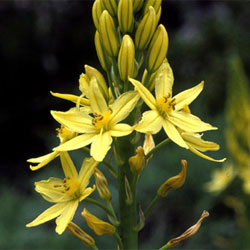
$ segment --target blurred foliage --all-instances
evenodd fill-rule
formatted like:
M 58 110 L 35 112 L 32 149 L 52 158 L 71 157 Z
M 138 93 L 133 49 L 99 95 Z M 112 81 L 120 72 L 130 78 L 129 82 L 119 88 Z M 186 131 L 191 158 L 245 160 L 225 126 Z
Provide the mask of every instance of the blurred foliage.
M 49 115 L 50 109 L 68 109 L 69 104 L 50 96 L 49 91 L 66 92 L 75 92 L 78 86 L 78 79 L 85 63 L 99 68 L 93 42 L 94 32 L 91 16 L 91 1 L 36 1 L 14 0 L 0 2 L 0 34 L 1 102 L 1 124 L 4 149 L 1 154 L 0 219 L 0 249 L 7 249 L 69 249 L 84 248 L 81 243 L 66 232 L 61 237 L 54 233 L 54 222 L 47 223 L 34 229 L 25 228 L 25 224 L 50 205 L 31 190 L 34 181 L 61 174 L 56 160 L 41 171 L 30 173 L 26 159 L 48 153 L 53 146 L 57 145 L 54 129 L 58 126 Z M 205 88 L 199 98 L 191 107 L 193 112 L 204 120 L 219 127 L 219 131 L 207 135 L 205 139 L 214 141 L 221 145 L 221 150 L 212 154 L 216 158 L 230 157 L 224 137 L 224 131 L 227 124 L 224 117 L 227 84 L 230 79 L 236 93 L 238 81 L 241 76 L 236 74 L 232 77 L 232 68 L 227 67 L 232 56 L 238 53 L 249 79 L 250 59 L 250 2 L 244 1 L 163 1 L 163 11 L 161 21 L 167 28 L 170 39 L 168 58 L 175 75 L 175 93 L 195 85 L 205 79 Z M 205 192 L 203 187 L 211 178 L 212 170 L 221 168 L 221 164 L 209 162 L 199 158 L 188 151 L 178 148 L 170 143 L 152 158 L 149 165 L 144 171 L 139 182 L 140 201 L 142 208 L 147 207 L 161 183 L 181 170 L 180 159 L 188 160 L 187 179 L 185 185 L 180 189 L 171 193 L 157 204 L 146 221 L 146 225 L 140 234 L 140 249 L 148 249 L 165 244 L 171 238 L 179 235 L 196 222 L 204 208 L 211 214 L 203 223 L 200 230 L 195 236 L 178 246 L 179 249 L 250 249 L 249 196 L 242 192 L 240 178 L 235 178 L 229 186 L 217 196 Z M 96 237 L 98 246 L 104 241 L 107 248 L 112 245 L 111 237 Z M 115 192 L 115 183 L 110 183 L 114 205 L 117 198 Z M 73 155 L 78 167 L 80 161 L 77 151 Z M 102 215 L 98 209 L 94 210 L 92 205 L 90 210 L 97 215 Z M 82 219 L 82 226 L 89 234 L 94 235 L 87 228 Z M 154 139 L 159 143 L 163 138 L 161 134 Z M 89 204 L 83 203 L 80 209 L 84 206 Z

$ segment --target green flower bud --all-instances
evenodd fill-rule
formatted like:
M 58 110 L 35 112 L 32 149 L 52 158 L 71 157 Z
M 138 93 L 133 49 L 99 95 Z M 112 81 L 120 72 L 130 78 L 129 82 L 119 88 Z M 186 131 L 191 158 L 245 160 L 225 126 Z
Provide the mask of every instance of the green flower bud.
M 167 32 L 165 28 L 162 24 L 160 24 L 153 37 L 150 43 L 149 48 L 147 54 L 146 60 L 145 61 L 146 67 L 149 73 L 153 73 L 154 72 L 159 68 L 166 56 L 168 48 L 168 36 Z
M 134 66 L 135 50 L 133 41 L 129 35 L 125 35 L 122 40 L 121 47 L 118 56 L 118 68 L 120 76 L 123 81 L 126 81 L 128 78 L 133 76 L 134 68 Z
M 104 10 L 100 18 L 99 25 L 99 31 L 101 40 L 104 48 L 109 56 L 117 56 L 119 47 L 119 42 L 115 26 L 114 22 L 107 10 Z
M 93 5 L 92 10 L 92 16 L 94 24 L 97 30 L 98 30 L 99 26 L 99 20 L 102 13 L 104 9 L 101 3 L 101 0 L 96 0 Z
M 100 196 L 103 200 L 109 200 L 111 199 L 111 195 L 109 190 L 108 183 L 106 178 L 102 172 L 96 168 L 94 172 L 95 181 L 98 192 Z
M 100 35 L 98 31 L 96 31 L 95 36 L 95 44 L 97 55 L 102 67 L 105 71 L 109 71 L 111 66 L 111 62 L 109 57 L 103 47 L 101 43 L 100 36 Z
M 133 0 L 133 10 L 135 13 L 139 11 L 143 5 L 144 1 L 145 0 Z
M 162 0 L 147 0 L 144 6 L 143 14 L 145 15 L 148 11 L 149 7 L 152 6 L 155 10 L 155 11 L 157 14 L 161 6 Z
M 95 77 L 97 81 L 99 87 L 103 95 L 107 102 L 108 98 L 109 94 L 108 95 L 108 90 L 106 82 L 102 74 L 98 70 L 93 67 L 86 65 L 84 65 L 86 74 L 91 81 L 92 76 L 93 77 Z
M 154 8 L 151 6 L 150 6 L 148 11 L 139 24 L 135 34 L 135 45 L 136 49 L 141 50 L 142 50 L 146 49 L 154 33 L 156 25 L 155 26 L 156 20 L 156 14 Z
M 131 32 L 133 28 L 133 0 L 120 0 L 118 6 L 118 14 L 117 12 L 119 26 L 121 31 L 122 32 L 124 33 Z
M 117 1 L 115 0 L 101 0 L 101 1 L 103 8 L 107 10 L 111 16 L 115 17 L 117 13 Z

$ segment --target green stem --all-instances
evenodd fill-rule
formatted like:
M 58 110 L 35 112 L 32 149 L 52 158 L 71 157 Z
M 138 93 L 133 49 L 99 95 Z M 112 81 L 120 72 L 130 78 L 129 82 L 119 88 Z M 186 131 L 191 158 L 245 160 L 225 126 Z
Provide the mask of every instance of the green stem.
M 123 245 L 120 237 L 118 233 L 116 232 L 115 231 L 114 236 L 117 240 L 117 242 L 120 248 L 118 249 L 123 249 Z
M 95 245 L 94 244 L 91 248 L 94 250 L 99 250 L 97 246 Z
M 147 154 L 145 157 L 147 159 L 154 153 L 160 149 L 161 147 L 165 145 L 171 141 L 169 138 L 168 138 L 164 140 L 158 144 L 149 152 Z
M 171 248 L 172 248 L 170 244 L 166 243 L 168 244 L 166 244 L 162 247 L 158 250 L 165 250 Z
M 145 217 L 148 215 L 151 210 L 159 200 L 161 197 L 157 195 L 156 197 L 155 195 L 155 197 L 151 202 L 149 206 L 147 208 L 144 213 Z
M 95 205 L 101 208 L 107 213 L 111 216 L 113 216 L 113 212 L 108 208 L 100 202 L 88 197 L 84 200 Z

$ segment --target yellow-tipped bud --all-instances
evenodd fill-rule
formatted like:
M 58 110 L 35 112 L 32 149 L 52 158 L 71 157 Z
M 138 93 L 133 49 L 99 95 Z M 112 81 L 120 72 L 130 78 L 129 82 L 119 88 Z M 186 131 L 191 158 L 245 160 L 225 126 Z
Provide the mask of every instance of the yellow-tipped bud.
M 151 73 L 155 72 L 161 65 L 166 56 L 168 48 L 168 36 L 167 32 L 165 28 L 162 24 L 160 24 L 157 29 L 150 43 L 146 59 L 146 62 L 145 60 L 147 70 Z
M 101 5 L 102 3 L 103 8 L 107 10 L 111 16 L 115 17 L 117 14 L 117 1 L 115 0 L 101 0 Z
M 96 31 L 95 36 L 95 44 L 97 55 L 102 67 L 106 72 L 110 70 L 111 64 L 110 58 L 109 57 L 104 49 L 100 39 L 100 35 L 98 31 Z
M 89 227 L 98 235 L 105 235 L 103 234 L 109 235 L 113 235 L 115 231 L 116 230 L 114 226 L 100 219 L 88 212 L 86 208 L 81 212 L 83 213 L 81 213 Z
M 92 7 L 92 16 L 94 24 L 97 30 L 99 29 L 99 20 L 102 13 L 104 9 L 102 3 L 101 5 L 101 0 L 95 0 L 95 1 Z
M 177 245 L 182 241 L 194 235 L 199 229 L 203 220 L 207 217 L 209 216 L 209 214 L 208 212 L 204 210 L 200 218 L 195 225 L 194 225 L 189 228 L 183 233 L 178 237 L 172 239 L 165 245 L 165 248 L 163 247 L 161 247 L 165 249 L 169 248 L 171 248 Z
M 122 40 L 121 48 L 120 48 L 118 56 L 118 68 L 120 76 L 123 81 L 126 81 L 128 78 L 133 76 L 134 68 L 134 66 L 135 50 L 133 41 L 129 35 L 125 35 Z
M 96 168 L 94 172 L 95 181 L 98 192 L 100 196 L 103 200 L 109 200 L 111 199 L 111 195 L 108 186 L 108 184 L 107 180 L 101 171 Z
M 136 155 L 129 158 L 129 162 L 131 171 L 135 174 L 139 174 L 143 169 L 145 166 L 145 160 L 144 162 L 145 156 L 144 151 L 142 147 L 140 145 L 136 150 Z
M 133 10 L 135 13 L 139 11 L 143 5 L 144 1 L 145 0 L 133 0 Z
M 161 16 L 161 5 L 159 9 L 156 13 L 156 26 L 157 26 Z
M 117 12 L 119 27 L 122 33 L 124 33 L 131 32 L 133 27 L 133 0 L 120 0 L 118 6 L 118 14 Z
M 89 79 L 87 75 L 83 73 L 82 73 L 79 78 L 79 89 L 82 93 L 83 94 L 86 96 L 88 96 L 89 83 Z
M 80 239 L 83 243 L 85 245 L 90 248 L 93 248 L 91 247 L 95 246 L 95 241 L 90 235 L 85 232 L 78 226 L 72 222 L 70 222 L 67 227 L 67 231 L 75 236 Z
M 114 22 L 111 16 L 108 12 L 107 10 L 104 10 L 100 18 L 99 25 L 99 31 L 101 40 L 104 48 L 109 56 L 117 56 L 119 48 L 119 42 L 115 26 Z
M 93 77 L 95 77 L 97 81 L 99 87 L 106 100 L 108 100 L 108 89 L 105 79 L 102 74 L 98 70 L 93 67 L 86 65 L 84 65 L 86 74 L 91 81 L 92 76 Z
M 182 171 L 177 175 L 168 179 L 168 180 L 161 185 L 157 192 L 158 196 L 162 197 L 166 197 L 169 192 L 170 191 L 174 189 L 180 188 L 184 183 L 186 178 L 186 174 L 187 162 L 186 160 L 182 160 L 181 162 L 182 166 Z
M 136 31 L 135 36 L 135 45 L 136 49 L 141 50 L 142 50 L 146 49 L 155 31 L 156 25 L 156 14 L 154 8 L 151 6 L 150 6 L 148 11 L 139 24 Z
M 152 6 L 155 10 L 156 13 L 158 13 L 158 12 L 161 7 L 162 0 L 146 0 L 145 5 L 144 3 L 144 8 L 143 12 L 144 16 L 148 11 L 149 7 Z

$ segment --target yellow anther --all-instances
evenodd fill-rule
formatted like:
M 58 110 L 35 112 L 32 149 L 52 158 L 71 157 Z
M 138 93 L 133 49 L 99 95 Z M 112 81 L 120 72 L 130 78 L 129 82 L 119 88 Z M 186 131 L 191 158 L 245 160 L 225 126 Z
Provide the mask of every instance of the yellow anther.
M 92 125 L 100 129 L 107 130 L 108 130 L 109 123 L 111 112 L 112 114 L 112 110 L 110 108 L 106 113 L 102 114 L 100 114 L 94 113 L 94 118 L 92 120 Z
M 77 179 L 69 178 L 65 178 L 63 182 L 65 184 L 63 185 L 65 192 L 68 194 L 66 195 L 73 196 L 77 196 L 77 193 L 79 189 L 80 184 L 78 180 Z
M 175 104 L 176 106 L 175 98 L 172 98 L 168 96 L 164 96 L 166 97 L 163 97 L 157 100 L 157 108 L 159 113 L 162 117 L 166 118 L 166 117 L 168 114 L 169 113 L 173 110 L 175 110 Z

